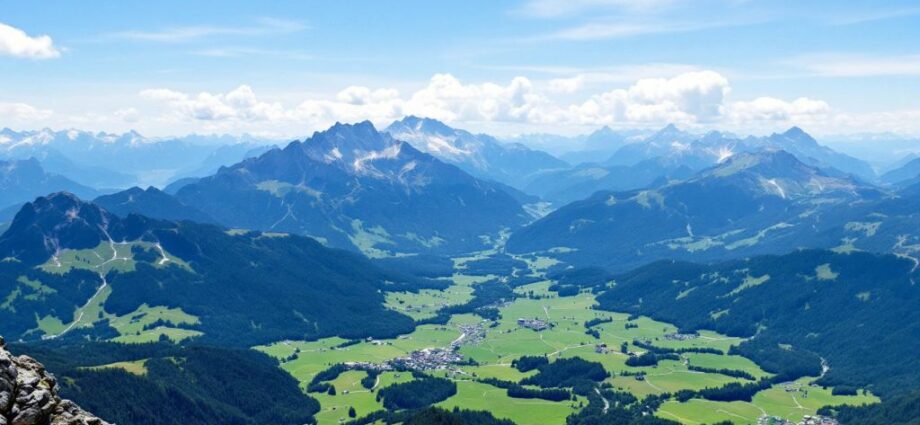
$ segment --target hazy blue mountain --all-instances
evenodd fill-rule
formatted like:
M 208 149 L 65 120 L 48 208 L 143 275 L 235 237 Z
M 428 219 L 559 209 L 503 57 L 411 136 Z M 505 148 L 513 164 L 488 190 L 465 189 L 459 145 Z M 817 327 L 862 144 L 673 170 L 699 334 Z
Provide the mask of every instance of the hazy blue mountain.
M 794 155 L 802 162 L 828 170 L 835 169 L 868 180 L 873 180 L 877 177 L 872 167 L 866 162 L 821 145 L 812 137 L 796 126 L 783 133 L 776 133 L 763 137 L 750 136 L 742 138 L 729 134 L 714 131 L 701 136 L 682 131 L 673 125 L 669 125 L 641 142 L 626 145 L 615 153 L 606 163 L 612 165 L 629 165 L 653 158 L 658 158 L 663 163 L 678 164 L 697 170 L 714 165 L 737 153 L 767 150 L 784 150 Z
M 46 172 L 37 159 L 32 158 L 25 160 L 16 160 L 6 161 L 0 160 L 0 209 L 21 204 L 52 192 L 65 191 L 73 192 L 85 197 L 99 196 L 99 192 L 92 188 L 83 185 L 63 176 Z
M 688 149 L 691 142 L 698 138 L 699 136 L 680 130 L 674 124 L 669 124 L 663 128 L 635 143 L 625 144 L 617 148 L 604 163 L 611 165 L 631 165 L 649 159 L 659 157 L 669 157 L 673 161 L 681 160 L 681 156 L 694 155 L 700 155 L 700 152 Z
M 636 130 L 615 130 L 605 126 L 581 138 L 577 147 L 573 146 L 574 149 L 563 154 L 559 157 L 572 164 L 593 163 L 597 163 L 611 156 L 621 148 L 631 143 L 637 142 L 642 140 L 648 135 L 647 132 Z
M 858 133 L 845 135 L 831 135 L 822 137 L 822 143 L 838 151 L 867 161 L 875 167 L 879 172 L 886 172 L 903 165 L 906 161 L 901 162 L 904 158 L 917 156 L 920 152 L 920 138 L 901 135 L 893 133 Z
M 507 143 L 522 144 L 531 148 L 544 151 L 564 160 L 563 155 L 580 150 L 584 144 L 585 135 L 571 136 L 567 136 L 545 133 L 531 133 L 529 134 L 522 134 L 514 136 L 502 138 L 503 142 Z M 572 163 L 574 162 L 566 161 Z
M 83 202 L 71 194 L 57 193 L 26 204 L 0 239 L 0 283 L 0 299 L 6 300 L 0 310 L 0 332 L 9 339 L 70 336 L 107 339 L 128 335 L 116 319 L 143 317 L 150 307 L 179 310 L 198 318 L 194 323 L 161 322 L 171 335 L 193 333 L 200 341 L 219 345 L 244 347 L 286 339 L 308 339 L 336 335 L 354 339 L 369 336 L 391 337 L 414 329 L 412 319 L 384 308 L 384 290 L 405 291 L 423 282 L 378 268 L 359 254 L 326 248 L 311 238 L 255 232 L 231 232 L 215 226 L 189 222 L 160 221 L 134 214 L 121 218 L 92 203 Z M 101 311 L 74 326 L 42 327 L 40 317 L 67 323 L 82 316 L 78 309 L 91 301 L 99 303 Z
M 133 131 L 124 134 L 98 133 L 75 130 L 55 131 L 48 129 L 18 132 L 3 128 L 0 132 L 0 159 L 24 159 L 32 157 L 38 158 L 50 170 L 70 176 L 75 179 L 97 187 L 110 187 L 121 188 L 133 185 L 163 185 L 180 174 L 208 173 L 220 166 L 234 163 L 244 158 L 246 152 L 258 146 L 262 142 L 247 136 L 238 137 L 211 135 L 193 135 L 177 138 L 151 139 Z
M 255 145 L 248 143 L 230 143 L 232 144 L 220 145 L 198 164 L 191 169 L 178 171 L 170 180 L 170 184 L 187 179 L 207 176 L 216 173 L 221 167 L 231 165 L 237 163 L 246 159 L 256 157 L 277 147 L 273 145 Z
M 513 252 L 556 251 L 558 255 L 574 262 L 600 264 L 621 269 L 664 258 L 679 258 L 708 260 L 757 254 L 783 252 L 803 246 L 834 247 L 839 245 L 874 246 L 875 242 L 894 244 L 888 235 L 882 235 L 874 221 L 863 222 L 871 213 L 871 208 L 890 198 L 888 194 L 850 177 L 830 175 L 820 169 L 803 163 L 785 151 L 763 151 L 735 155 L 687 180 L 671 183 L 658 188 L 621 192 L 601 191 L 585 200 L 569 204 L 513 234 L 506 247 Z M 917 218 L 905 216 L 907 223 Z
M 914 158 L 897 168 L 887 172 L 881 176 L 881 181 L 888 184 L 896 184 L 911 180 L 920 177 L 920 158 Z
M 654 158 L 631 165 L 603 165 L 595 163 L 582 163 L 569 169 L 543 173 L 533 179 L 524 189 L 527 193 L 531 193 L 558 204 L 565 204 L 586 198 L 600 190 L 620 191 L 651 187 L 667 183 L 672 180 L 685 179 L 697 171 L 685 165 L 668 163 L 659 158 Z
M 609 190 L 618 191 L 645 188 L 688 177 L 693 173 L 715 165 L 738 153 L 771 150 L 784 150 L 794 155 L 802 162 L 821 168 L 828 174 L 837 175 L 854 174 L 866 180 L 874 180 L 874 172 L 868 164 L 820 145 L 798 127 L 781 134 L 774 134 L 768 137 L 752 137 L 740 138 L 730 134 L 713 131 L 701 136 L 679 130 L 675 125 L 669 125 L 641 141 L 625 143 L 603 163 L 584 163 L 570 169 L 544 173 L 532 181 L 524 190 L 558 203 L 565 203 L 585 198 L 598 190 Z
M 139 214 L 156 219 L 177 221 L 178 220 L 188 220 L 203 223 L 215 223 L 215 220 L 202 212 L 181 202 L 173 196 L 153 187 L 149 187 L 145 190 L 138 187 L 133 187 L 126 190 L 109 195 L 100 196 L 92 201 L 110 212 L 121 217 L 125 217 L 130 214 Z
M 74 176 L 86 185 L 99 188 L 116 188 L 129 186 L 138 180 L 136 176 L 112 170 L 103 166 L 83 165 L 75 163 L 55 149 L 48 149 L 41 151 L 37 151 L 35 158 L 39 160 L 43 168 L 49 172 L 66 176 Z
M 520 189 L 533 176 L 543 171 L 568 168 L 569 164 L 545 152 L 532 149 L 520 143 L 503 143 L 488 135 L 471 133 L 466 131 L 452 128 L 437 120 L 409 116 L 391 124 L 385 131 L 397 139 L 409 142 L 414 147 L 443 161 L 456 166 L 478 178 L 500 182 Z
M 352 125 L 338 124 L 303 141 L 292 142 L 283 149 L 274 149 L 262 155 L 222 169 L 218 173 L 182 187 L 176 194 L 180 201 L 204 212 L 225 226 L 287 232 L 314 236 L 333 246 L 355 248 L 374 255 L 387 251 L 438 251 L 451 252 L 476 249 L 490 244 L 488 238 L 503 228 L 514 228 L 529 219 L 519 203 L 496 184 L 476 179 L 460 169 L 416 149 L 410 144 L 377 131 L 369 121 Z

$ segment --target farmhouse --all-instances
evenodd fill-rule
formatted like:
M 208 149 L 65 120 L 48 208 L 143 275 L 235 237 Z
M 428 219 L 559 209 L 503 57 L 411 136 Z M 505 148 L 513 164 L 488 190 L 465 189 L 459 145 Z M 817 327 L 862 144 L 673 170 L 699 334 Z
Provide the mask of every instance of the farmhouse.
M 550 328 L 550 324 L 545 321 L 536 318 L 532 319 L 520 318 L 517 320 L 517 324 L 521 327 L 531 329 L 535 331 L 542 331 Z
M 698 338 L 698 335 L 693 333 L 670 333 L 663 336 L 666 340 L 679 341 L 683 341 L 690 340 Z

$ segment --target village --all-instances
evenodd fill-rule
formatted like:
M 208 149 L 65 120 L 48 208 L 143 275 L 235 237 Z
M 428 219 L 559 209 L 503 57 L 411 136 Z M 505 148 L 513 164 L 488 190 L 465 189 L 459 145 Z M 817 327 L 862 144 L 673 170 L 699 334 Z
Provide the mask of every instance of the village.
M 461 369 L 451 366 L 464 363 L 464 356 L 458 352 L 461 345 L 477 345 L 486 337 L 485 321 L 475 323 L 458 325 L 458 330 L 462 333 L 459 337 L 450 343 L 448 347 L 432 347 L 414 351 L 407 356 L 399 357 L 382 363 L 360 362 L 347 362 L 343 364 L 350 369 L 361 370 L 387 371 L 398 370 L 415 370 L 419 371 L 436 370 L 447 370 L 458 373 L 462 373 Z M 377 344 L 382 343 L 372 339 L 371 343 Z
M 832 418 L 821 416 L 817 416 L 805 415 L 802 420 L 797 423 L 789 421 L 781 417 L 765 415 L 758 418 L 758 425 L 839 425 L 838 421 Z

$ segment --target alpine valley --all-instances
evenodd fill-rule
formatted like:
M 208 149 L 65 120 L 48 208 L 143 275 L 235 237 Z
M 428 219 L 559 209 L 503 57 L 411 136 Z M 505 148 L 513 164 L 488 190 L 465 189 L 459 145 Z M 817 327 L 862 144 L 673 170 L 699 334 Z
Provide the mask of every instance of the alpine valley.
M 920 176 L 910 160 L 880 175 L 868 163 L 826 147 L 799 128 L 758 138 L 715 132 L 695 134 L 670 125 L 658 131 L 618 131 L 607 128 L 567 141 L 581 147 L 556 156 L 526 145 L 529 135 L 511 142 L 450 127 L 435 119 L 407 116 L 379 131 L 369 122 L 339 124 L 279 147 L 230 138 L 218 147 L 186 138 L 143 141 L 83 132 L 3 133 L 19 142 L 4 149 L 14 159 L 1 163 L 2 204 L 8 206 L 0 243 L 0 332 L 7 342 L 0 354 L 0 365 L 53 371 L 53 406 L 45 414 L 124 424 L 569 424 L 914 424 L 920 415 L 919 312 Z M 116 177 L 84 153 L 97 150 L 125 161 L 126 177 Z M 15 423 L 31 402 L 6 408 L 4 384 L 0 386 L 0 423 Z M 143 189 L 135 176 L 171 163 L 170 177 Z

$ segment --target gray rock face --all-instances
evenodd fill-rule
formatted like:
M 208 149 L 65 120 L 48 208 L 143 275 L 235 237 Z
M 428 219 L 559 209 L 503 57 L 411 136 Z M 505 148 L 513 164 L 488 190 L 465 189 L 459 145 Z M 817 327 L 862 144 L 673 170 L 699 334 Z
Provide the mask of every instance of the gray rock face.
M 86 412 L 69 400 L 62 400 L 57 394 L 57 382 L 53 375 L 45 370 L 43 365 L 28 356 L 14 356 L 5 349 L 3 338 L 0 336 L 0 425 L 109 425 L 105 422 Z

